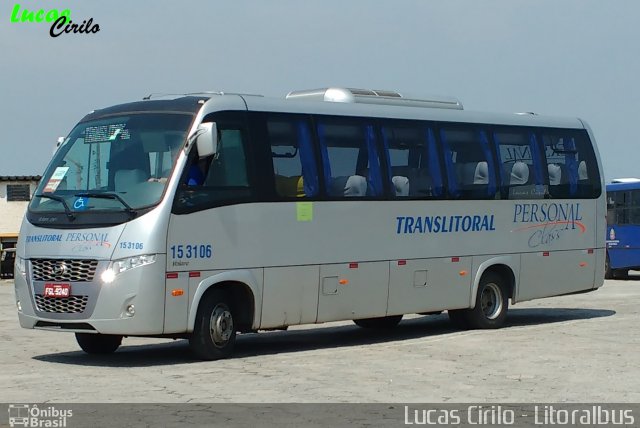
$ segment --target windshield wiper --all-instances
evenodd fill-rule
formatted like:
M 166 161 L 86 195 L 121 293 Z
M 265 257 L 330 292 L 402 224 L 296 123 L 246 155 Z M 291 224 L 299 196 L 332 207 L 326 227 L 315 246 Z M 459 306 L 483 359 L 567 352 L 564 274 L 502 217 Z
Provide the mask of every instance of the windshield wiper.
M 73 195 L 76 197 L 87 197 L 94 198 L 111 199 L 119 201 L 125 208 L 125 211 L 129 214 L 132 219 L 137 215 L 137 211 L 132 208 L 125 200 L 116 193 L 104 192 L 87 192 Z
M 75 216 L 70 209 L 64 198 L 62 197 L 51 194 L 46 194 L 42 193 L 40 194 L 36 194 L 35 197 L 46 198 L 47 198 L 60 202 L 64 207 L 65 212 L 68 219 L 71 221 L 75 220 Z

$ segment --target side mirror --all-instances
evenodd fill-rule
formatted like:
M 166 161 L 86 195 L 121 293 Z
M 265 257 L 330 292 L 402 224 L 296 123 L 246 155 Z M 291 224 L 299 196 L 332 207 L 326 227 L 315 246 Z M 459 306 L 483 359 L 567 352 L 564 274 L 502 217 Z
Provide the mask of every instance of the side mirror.
M 215 122 L 207 122 L 199 125 L 196 132 L 192 138 L 195 140 L 199 156 L 201 157 L 205 157 L 216 154 L 218 142 L 217 139 L 217 126 Z
M 55 148 L 53 150 L 53 154 L 55 154 L 60 147 L 65 141 L 65 137 L 58 137 L 57 140 Z

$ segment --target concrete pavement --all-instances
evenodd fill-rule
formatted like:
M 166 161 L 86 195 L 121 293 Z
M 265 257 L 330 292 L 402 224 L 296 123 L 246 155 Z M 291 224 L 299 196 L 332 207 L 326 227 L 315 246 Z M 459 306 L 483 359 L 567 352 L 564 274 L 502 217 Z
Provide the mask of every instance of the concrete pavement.
M 396 330 L 381 332 L 363 330 L 350 323 L 335 323 L 291 328 L 288 332 L 272 332 L 239 336 L 235 359 L 202 363 L 191 358 L 186 341 L 128 338 L 114 355 L 103 357 L 88 356 L 79 350 L 73 334 L 20 329 L 16 315 L 13 284 L 9 281 L 0 281 L 0 384 L 0 402 L 263 402 L 535 402 L 640 402 L 640 366 L 637 361 L 640 348 L 640 277 L 626 281 L 606 281 L 605 286 L 594 293 L 545 299 L 512 306 L 506 328 L 489 331 L 456 331 L 449 323 L 446 315 L 415 317 L 404 320 Z

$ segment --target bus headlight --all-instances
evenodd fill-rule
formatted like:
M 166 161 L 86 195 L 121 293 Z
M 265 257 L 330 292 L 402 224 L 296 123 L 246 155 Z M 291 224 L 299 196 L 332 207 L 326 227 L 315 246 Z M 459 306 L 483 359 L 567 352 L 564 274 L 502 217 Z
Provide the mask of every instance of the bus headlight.
M 24 278 L 26 275 L 26 260 L 18 256 L 16 256 L 15 261 L 15 271 L 19 272 Z
M 109 266 L 101 275 L 102 281 L 107 284 L 113 282 L 117 275 L 128 270 L 154 263 L 156 259 L 156 254 L 151 255 L 144 255 L 131 257 L 112 261 Z

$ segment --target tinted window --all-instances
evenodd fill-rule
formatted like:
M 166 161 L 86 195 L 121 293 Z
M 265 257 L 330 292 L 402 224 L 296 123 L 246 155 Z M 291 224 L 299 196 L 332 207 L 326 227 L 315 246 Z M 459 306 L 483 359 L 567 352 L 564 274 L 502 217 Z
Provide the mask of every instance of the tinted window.
M 276 116 L 267 119 L 267 130 L 271 153 L 274 175 L 276 195 L 286 198 L 295 197 L 309 197 L 316 196 L 319 191 L 319 183 L 311 131 L 306 120 L 293 117 Z
M 398 126 L 390 124 L 382 127 L 383 142 L 387 157 L 388 170 L 387 174 L 391 180 L 390 187 L 395 197 L 406 197 L 429 198 L 443 196 L 444 191 L 436 140 L 434 130 L 422 124 Z
M 464 126 L 441 129 L 440 133 L 447 176 L 448 193 L 453 198 L 476 199 L 487 199 L 496 197 L 497 182 L 495 172 L 494 156 L 489 143 L 487 131 L 481 129 Z
M 617 223 L 617 215 L 618 207 L 617 200 L 619 196 L 622 192 L 607 192 L 607 217 L 606 215 L 608 225 L 613 225 Z
M 512 199 L 537 199 L 544 198 L 547 192 L 546 176 L 543 172 L 546 167 L 543 161 L 537 138 L 533 132 L 513 129 L 494 132 L 494 139 L 497 145 L 499 161 L 498 170 L 502 187 L 502 196 Z
M 247 134 L 239 114 L 223 114 L 212 119 L 217 123 L 218 135 L 218 147 L 216 155 L 205 157 L 199 157 L 195 144 L 190 154 L 188 163 L 183 173 L 176 198 L 176 212 L 187 212 L 212 207 L 218 205 L 249 200 L 253 195 L 253 190 L 250 184 L 247 151 Z
M 610 225 L 616 224 L 621 225 L 631 224 L 636 225 L 640 225 L 640 190 L 632 190 L 628 191 L 622 191 L 608 192 L 607 199 L 607 223 Z
M 324 119 L 319 121 L 317 128 L 318 136 L 322 158 L 323 174 L 328 195 L 332 197 L 350 197 L 381 196 L 383 192 L 380 161 L 377 152 L 375 132 L 372 125 L 349 120 L 334 120 Z
M 218 153 L 212 157 L 204 182 L 205 186 L 221 188 L 235 187 L 248 188 L 249 184 L 247 173 L 247 161 L 244 146 L 242 129 L 234 127 L 219 128 Z
M 552 198 L 594 198 L 599 196 L 601 192 L 600 178 L 593 149 L 585 132 L 577 131 L 551 130 L 542 132 L 542 136 L 549 180 L 549 193 Z

